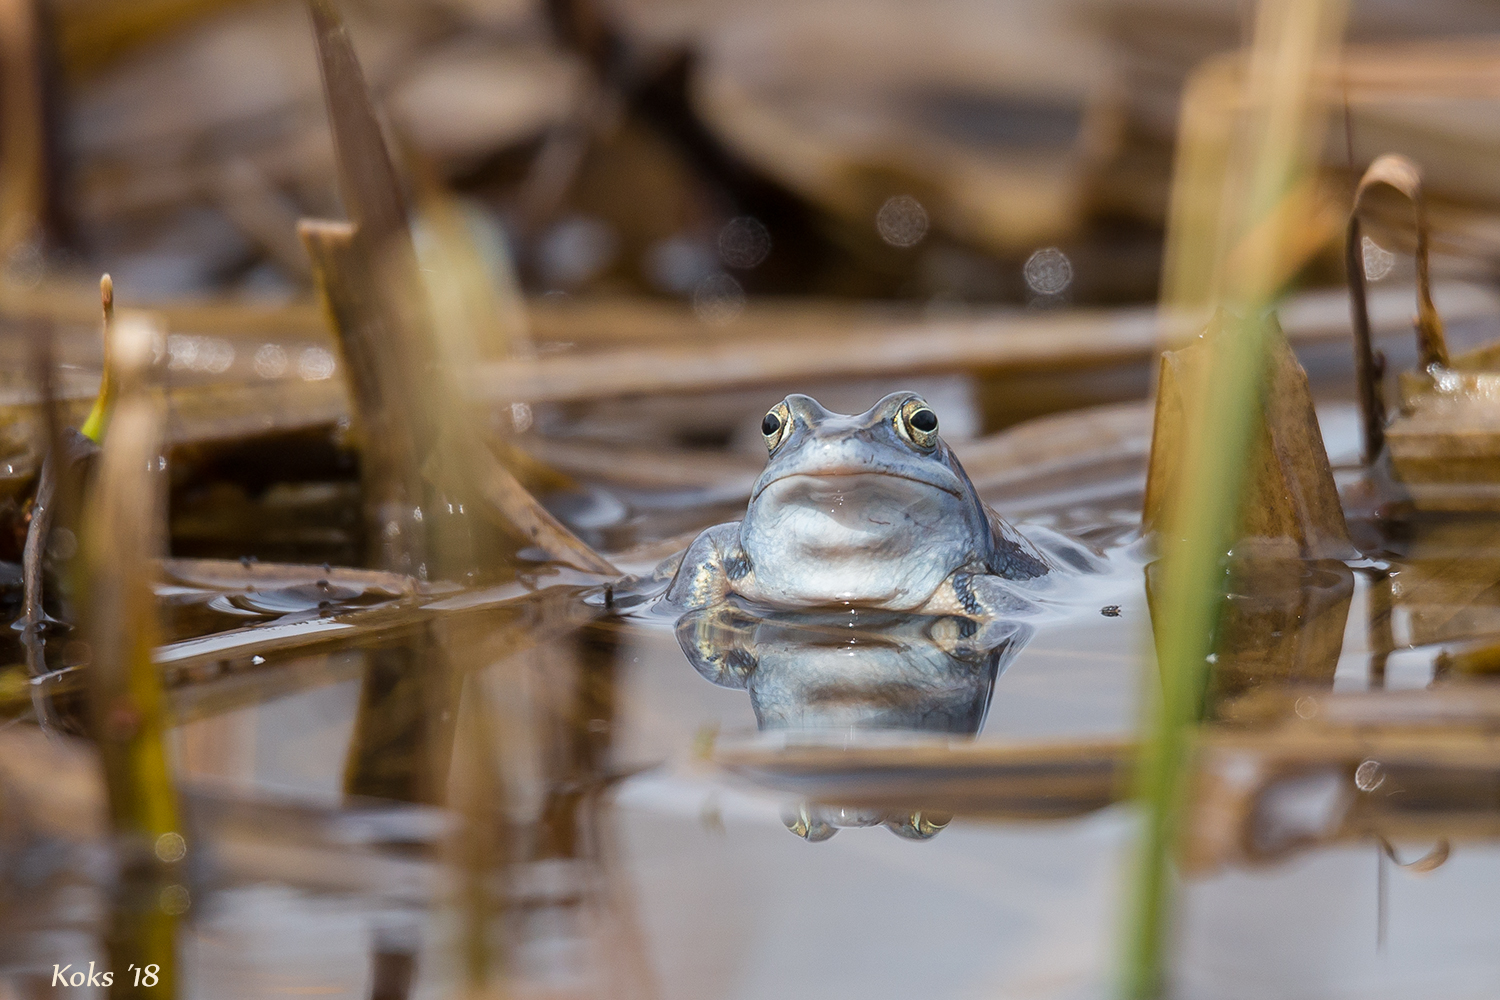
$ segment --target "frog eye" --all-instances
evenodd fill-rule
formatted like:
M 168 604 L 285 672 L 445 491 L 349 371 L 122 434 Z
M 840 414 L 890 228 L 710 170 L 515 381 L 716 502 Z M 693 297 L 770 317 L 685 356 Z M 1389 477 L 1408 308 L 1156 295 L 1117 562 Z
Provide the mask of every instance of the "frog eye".
M 786 435 L 790 425 L 791 417 L 790 412 L 785 403 L 781 403 L 768 412 L 763 419 L 761 427 L 768 449 L 773 452 L 781 441 Z
M 919 398 L 913 398 L 904 403 L 899 412 L 896 421 L 897 427 L 904 437 L 919 447 L 926 449 L 934 447 L 937 441 L 938 417 L 925 401 Z

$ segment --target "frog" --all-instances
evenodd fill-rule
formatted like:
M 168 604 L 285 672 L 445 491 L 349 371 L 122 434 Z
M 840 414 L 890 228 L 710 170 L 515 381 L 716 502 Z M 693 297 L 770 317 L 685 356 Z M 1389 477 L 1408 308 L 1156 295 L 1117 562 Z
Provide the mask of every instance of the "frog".
M 760 426 L 768 452 L 767 464 L 752 488 L 744 518 L 703 529 L 673 566 L 664 563 L 657 573 L 673 574 L 662 598 L 666 611 L 680 614 L 737 598 L 762 607 L 788 609 L 843 605 L 935 616 L 958 616 L 981 622 L 1027 614 L 1037 609 L 1026 588 L 1056 572 L 1060 563 L 985 504 L 953 452 L 939 434 L 938 414 L 919 393 L 898 390 L 856 416 L 832 412 L 807 395 L 790 394 L 766 413 Z M 1063 546 L 1062 558 L 1083 567 L 1089 559 L 1079 546 Z

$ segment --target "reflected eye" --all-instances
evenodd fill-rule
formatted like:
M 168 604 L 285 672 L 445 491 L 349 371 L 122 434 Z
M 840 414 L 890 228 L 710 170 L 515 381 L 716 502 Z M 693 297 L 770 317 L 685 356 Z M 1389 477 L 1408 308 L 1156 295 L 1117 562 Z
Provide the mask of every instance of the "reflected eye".
M 921 398 L 913 398 L 905 402 L 900 410 L 896 421 L 898 429 L 904 437 L 920 448 L 927 449 L 935 447 L 937 440 L 938 418 L 935 412 Z
M 768 449 L 773 452 L 780 442 L 786 435 L 791 420 L 790 413 L 785 403 L 781 403 L 767 413 L 763 419 L 761 427 Z

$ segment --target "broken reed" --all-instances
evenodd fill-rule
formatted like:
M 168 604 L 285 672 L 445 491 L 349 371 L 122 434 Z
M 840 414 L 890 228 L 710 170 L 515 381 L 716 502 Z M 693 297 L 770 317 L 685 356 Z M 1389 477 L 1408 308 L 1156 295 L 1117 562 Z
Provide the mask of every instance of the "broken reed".
M 117 323 L 110 358 L 120 387 L 95 476 L 83 508 L 80 551 L 80 623 L 92 654 L 89 674 L 91 722 L 103 769 L 121 877 L 115 884 L 106 939 L 112 969 L 157 966 L 150 988 L 128 978 L 116 980 L 111 996 L 174 996 L 176 921 L 189 905 L 188 891 L 179 881 L 187 849 L 167 745 L 167 706 L 153 652 L 158 642 L 157 613 L 152 581 L 166 546 L 165 479 L 163 452 L 164 413 L 146 380 L 161 332 L 149 319 L 133 318 Z
M 1341 34 L 1345 11 L 1341 0 L 1261 0 L 1239 104 L 1228 111 L 1239 114 L 1228 157 L 1191 155 L 1203 146 L 1196 136 L 1181 134 L 1168 243 L 1174 249 L 1162 287 L 1177 297 L 1196 282 L 1207 280 L 1205 303 L 1226 307 L 1223 335 L 1206 338 L 1207 361 L 1190 413 L 1183 468 L 1158 529 L 1162 558 L 1161 598 L 1152 609 L 1159 678 L 1148 673 L 1137 794 L 1144 814 L 1131 885 L 1120 992 L 1128 1000 L 1159 997 L 1164 989 L 1173 878 L 1169 857 L 1175 851 L 1216 621 L 1225 590 L 1225 558 L 1235 541 L 1268 357 L 1266 312 L 1286 277 L 1286 258 L 1296 241 L 1297 203 L 1304 200 L 1322 135 L 1322 119 L 1313 102 L 1314 74 Z M 1183 132 L 1214 120 L 1199 109 L 1183 107 Z M 1207 225 L 1189 209 L 1216 208 L 1217 224 Z M 1205 94 L 1223 93 L 1223 88 L 1199 88 Z

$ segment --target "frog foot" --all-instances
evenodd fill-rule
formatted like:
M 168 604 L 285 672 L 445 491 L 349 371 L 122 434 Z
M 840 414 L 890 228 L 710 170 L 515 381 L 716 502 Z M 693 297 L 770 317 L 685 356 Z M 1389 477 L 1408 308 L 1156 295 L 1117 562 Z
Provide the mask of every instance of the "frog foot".
M 662 563 L 653 576 L 671 575 L 664 596 L 665 607 L 679 613 L 720 604 L 731 592 L 753 581 L 753 569 L 738 540 L 739 522 L 730 522 L 712 527 L 702 532 L 680 558 Z
M 965 572 L 961 571 L 951 575 L 918 612 L 933 615 L 959 615 L 982 621 L 1025 618 L 1040 614 L 1043 608 L 1028 597 L 1022 584 L 999 575 Z

